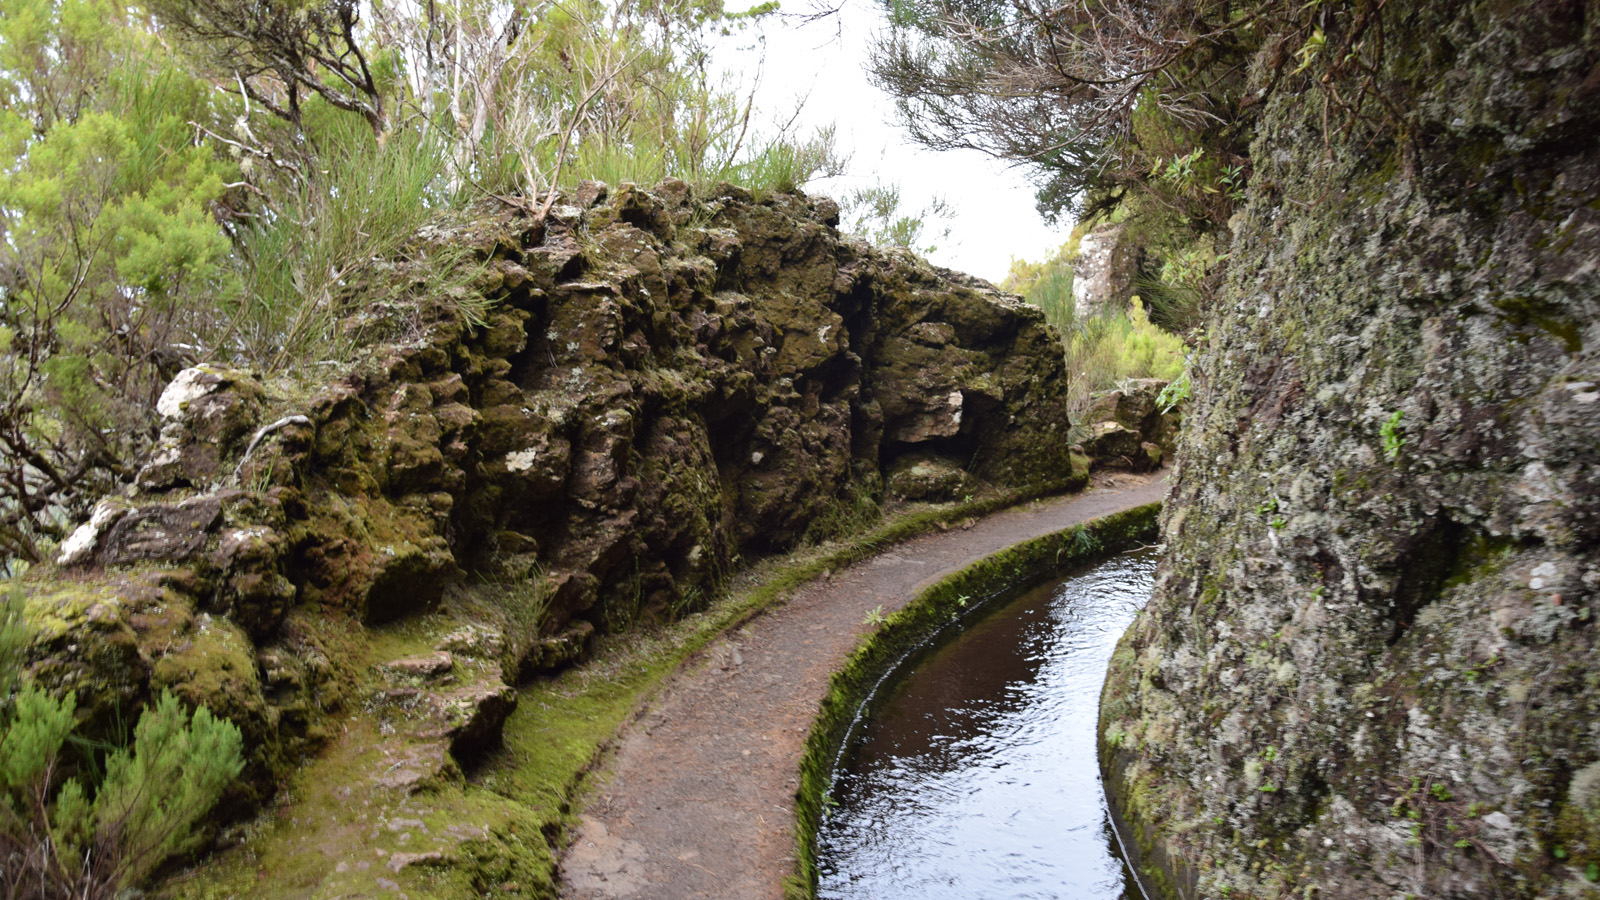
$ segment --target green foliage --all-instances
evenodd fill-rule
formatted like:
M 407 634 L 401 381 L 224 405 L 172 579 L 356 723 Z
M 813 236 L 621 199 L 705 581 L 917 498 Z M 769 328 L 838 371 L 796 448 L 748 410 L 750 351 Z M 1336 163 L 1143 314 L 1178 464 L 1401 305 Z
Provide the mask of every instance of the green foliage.
M 358 292 L 369 301 L 409 286 L 405 278 L 377 278 L 399 262 L 423 260 L 427 253 L 417 246 L 417 232 L 450 208 L 441 147 L 436 140 L 415 132 L 401 132 L 380 143 L 359 120 L 344 116 L 330 121 L 322 134 L 321 169 L 304 181 L 287 185 L 273 215 L 240 232 L 239 247 L 246 290 L 234 323 L 248 359 L 274 370 L 292 361 L 341 355 L 340 340 L 350 339 L 337 324 L 349 310 L 347 300 Z M 459 256 L 429 258 L 420 285 L 432 297 L 447 295 L 452 282 L 462 278 Z M 468 309 L 466 318 L 481 318 L 482 310 Z
M 1216 251 L 1218 240 L 1211 235 L 1199 235 L 1170 221 L 1161 224 L 1158 217 L 1134 215 L 1129 220 L 1130 239 L 1138 243 L 1143 252 L 1134 285 L 1150 311 L 1151 319 L 1173 333 L 1190 334 L 1197 332 L 1220 284 L 1221 267 L 1229 255 Z M 1139 205 L 1130 202 L 1130 209 Z
M 1073 238 L 1061 247 L 1054 256 L 1037 263 L 1013 259 L 1007 275 L 999 284 L 1002 289 L 1023 295 L 1029 303 L 1041 309 L 1049 322 L 1065 335 L 1077 324 L 1076 303 L 1073 293 L 1074 272 L 1073 265 L 1077 257 L 1077 239 L 1082 236 L 1076 228 Z
M 789 192 L 800 189 L 814 178 L 842 174 L 845 163 L 836 150 L 834 129 L 829 126 L 804 139 L 782 135 L 767 142 L 747 159 L 716 172 L 702 173 L 699 180 L 702 184 L 726 179 L 748 187 L 758 194 Z
M 15 698 L 4 735 L 0 740 L 0 786 L 20 804 L 26 800 L 26 791 L 48 775 L 49 769 L 74 724 L 75 695 L 69 693 L 63 701 L 56 701 L 43 691 L 32 687 L 23 690 Z
M 1081 5 L 1025 2 L 1001 6 L 972 0 L 884 0 L 892 28 L 875 46 L 870 68 L 878 84 L 899 99 L 900 115 L 915 140 L 935 148 L 977 148 L 1036 170 L 1040 211 L 1050 218 L 1072 210 L 1080 220 L 1113 209 L 1129 196 L 1149 190 L 1168 198 L 1183 194 L 1211 216 L 1217 213 L 1205 189 L 1214 185 L 1210 164 L 1242 164 L 1249 137 L 1243 121 L 1246 62 L 1264 36 L 1214 4 L 1149 4 L 1123 0 Z M 1191 136 L 1185 141 L 1150 141 L 1151 124 Z
M 875 475 L 853 481 L 846 490 L 826 503 L 807 525 L 799 540 L 801 546 L 816 545 L 845 536 L 867 531 L 881 519 L 883 511 L 881 481 Z
M 137 26 L 123 7 L 101 0 L 15 0 L 0 8 L 0 235 L 0 413 L 0 555 L 37 561 L 92 501 L 126 475 L 122 467 L 154 437 L 153 401 L 179 364 L 216 340 L 224 325 L 216 300 L 237 292 L 228 261 L 230 245 L 211 212 L 224 198 L 234 167 L 198 142 L 194 123 L 210 116 L 206 85 L 184 72 L 153 36 Z
M 18 883 L 37 885 L 21 897 L 108 897 L 141 883 L 168 857 L 189 848 L 193 825 L 213 807 L 226 786 L 243 770 L 242 743 L 238 728 L 200 708 L 191 715 L 167 692 L 139 718 L 132 749 L 113 749 L 106 762 L 103 780 L 92 788 L 73 776 L 55 790 L 61 751 L 73 727 L 74 694 L 59 701 L 35 686 L 20 692 L 3 725 L 0 754 L 0 849 Z
M 1385 456 L 1390 462 L 1397 461 L 1402 447 L 1408 442 L 1400 434 L 1400 426 L 1403 416 L 1403 411 L 1397 410 L 1380 426 L 1380 435 Z
M 1086 405 L 1088 394 L 1109 389 L 1126 379 L 1151 377 L 1172 380 L 1182 375 L 1185 363 L 1185 348 L 1182 339 L 1151 323 L 1137 296 L 1128 310 L 1101 314 L 1077 321 L 1066 337 L 1066 353 L 1069 377 L 1069 404 L 1081 397 Z
M 1405 132 L 1398 120 L 1411 86 L 1378 78 L 1391 45 L 1378 38 L 1401 12 L 1380 0 L 1339 3 L 1226 2 L 1150 3 L 1143 0 L 1099 0 L 1095 3 L 1063 4 L 1022 0 L 1004 5 L 975 0 L 882 0 L 891 28 L 874 46 L 870 68 L 877 83 L 898 99 L 899 112 L 913 139 L 934 148 L 976 148 L 1036 170 L 1040 211 L 1049 217 L 1072 211 L 1083 221 L 1135 202 L 1166 209 L 1200 235 L 1224 228 L 1251 173 L 1249 147 L 1257 118 L 1275 92 L 1313 95 L 1325 111 L 1328 129 L 1358 129 L 1374 140 Z
M 126 885 L 141 882 L 167 856 L 188 848 L 193 824 L 214 806 L 225 788 L 243 769 L 242 742 L 239 730 L 230 722 L 215 717 L 203 706 L 188 714 L 175 697 L 165 691 L 155 705 L 145 711 L 135 727 L 133 751 L 117 750 L 107 759 L 104 779 L 90 809 L 97 832 L 115 838 L 124 859 L 120 880 Z
M 18 680 L 29 635 L 22 618 L 22 611 L 24 596 L 20 585 L 13 581 L 9 583 L 0 582 L 0 721 L 4 717 L 13 690 Z
M 200 708 L 191 715 L 167 692 L 138 719 L 131 748 L 111 748 L 99 778 L 86 785 L 81 774 L 61 780 L 62 752 L 75 725 L 76 694 L 59 699 L 34 684 L 17 689 L 28 634 L 21 620 L 22 593 L 15 585 L 0 595 L 0 870 L 12 886 L 27 885 L 7 897 L 36 898 L 76 897 L 109 898 L 144 881 L 169 855 L 189 849 L 192 829 L 243 769 L 242 742 L 238 728 Z
M 1127 311 L 1108 312 L 1075 320 L 1063 334 L 1069 382 L 1068 403 L 1074 422 L 1088 408 L 1091 395 L 1109 390 L 1130 378 L 1159 378 L 1175 381 L 1184 374 L 1185 348 L 1182 339 L 1151 323 L 1137 296 Z
M 1015 260 L 1000 287 L 1023 294 L 1028 303 L 1039 307 L 1061 336 L 1067 365 L 1069 415 L 1076 422 L 1089 407 L 1091 394 L 1108 390 L 1127 379 L 1153 377 L 1171 381 L 1160 400 L 1166 409 L 1187 397 L 1189 388 L 1185 367 L 1186 349 L 1182 339 L 1151 322 L 1141 298 L 1136 296 L 1127 310 L 1080 317 L 1072 290 L 1076 240 L 1066 243 L 1053 257 L 1037 264 Z
M 846 195 L 841 202 L 843 230 L 863 238 L 876 246 L 903 248 L 926 254 L 935 252 L 937 246 L 926 241 L 947 239 L 950 233 L 949 219 L 953 214 L 953 208 L 945 198 L 936 197 L 925 207 L 914 212 L 903 210 L 901 190 L 898 184 L 879 182 L 873 186 L 857 189 Z M 930 229 L 936 230 L 936 236 L 929 234 Z
M 148 0 L 147 5 L 169 31 L 187 40 L 213 67 L 234 73 L 238 84 L 256 102 L 270 107 L 298 127 L 303 125 L 302 114 L 312 99 L 361 115 L 378 134 L 385 124 L 384 94 L 369 56 L 376 48 L 364 47 L 358 29 L 363 9 L 354 1 L 257 3 L 238 0 Z M 275 76 L 277 91 L 263 90 L 259 78 L 265 72 Z
M 1186 368 L 1158 394 L 1157 403 L 1162 413 L 1167 413 L 1191 397 L 1192 387 L 1188 369 Z

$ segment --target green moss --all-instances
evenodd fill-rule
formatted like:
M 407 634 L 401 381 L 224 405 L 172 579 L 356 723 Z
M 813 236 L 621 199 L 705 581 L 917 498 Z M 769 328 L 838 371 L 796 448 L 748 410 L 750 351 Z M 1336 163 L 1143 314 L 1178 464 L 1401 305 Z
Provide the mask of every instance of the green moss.
M 817 878 L 815 842 L 825 800 L 833 780 L 833 764 L 847 740 L 858 711 L 882 677 L 911 651 L 960 618 L 979 614 L 983 607 L 1015 586 L 1030 583 L 1064 567 L 1086 563 L 1155 535 L 1160 504 L 1151 504 L 1028 541 L 977 562 L 949 576 L 922 592 L 868 637 L 834 676 L 808 737 L 802 759 L 796 807 L 797 874 L 786 882 L 787 895 L 798 900 L 814 898 Z
M 225 619 L 202 614 L 178 638 L 178 643 L 155 663 L 150 680 L 152 689 L 169 689 L 191 706 L 204 705 L 217 715 L 238 723 L 248 723 L 261 718 L 261 692 L 253 648 L 248 638 L 239 627 Z
M 1502 297 L 1493 301 L 1494 306 L 1501 311 L 1508 323 L 1519 328 L 1532 326 L 1545 332 L 1562 344 L 1567 353 L 1579 353 L 1583 348 L 1581 324 L 1562 314 L 1560 305 L 1532 297 Z
M 1503 570 L 1520 546 L 1520 542 L 1511 537 L 1477 533 L 1462 548 L 1452 569 L 1443 582 L 1441 592 L 1460 585 L 1483 580 Z
M 517 709 L 506 722 L 502 746 L 489 754 L 466 779 L 450 771 L 413 796 L 371 786 L 371 777 L 391 764 L 377 718 L 357 712 L 340 723 L 341 735 L 322 756 L 296 773 L 275 811 L 247 826 L 242 844 L 165 883 L 155 895 L 180 900 L 213 900 L 246 895 L 267 900 L 302 900 L 385 893 L 379 878 L 391 880 L 412 897 L 555 897 L 557 852 L 589 775 L 618 728 L 685 659 L 720 635 L 783 600 L 808 581 L 927 531 L 1083 484 L 1081 476 L 1067 482 L 967 503 L 915 508 L 853 538 L 773 559 L 736 579 L 745 585 L 704 610 L 660 630 L 643 629 L 604 637 L 593 661 L 522 688 Z M 344 653 L 350 671 L 368 671 L 378 662 L 430 650 L 438 636 L 474 608 L 471 596 L 448 600 L 440 611 L 381 628 L 362 629 L 349 619 L 316 625 L 317 640 L 333 653 Z M 439 862 L 389 869 L 394 854 L 440 852 Z M 348 697 L 369 697 L 377 685 L 369 676 L 345 687 Z M 391 823 L 416 821 L 428 826 L 391 829 Z

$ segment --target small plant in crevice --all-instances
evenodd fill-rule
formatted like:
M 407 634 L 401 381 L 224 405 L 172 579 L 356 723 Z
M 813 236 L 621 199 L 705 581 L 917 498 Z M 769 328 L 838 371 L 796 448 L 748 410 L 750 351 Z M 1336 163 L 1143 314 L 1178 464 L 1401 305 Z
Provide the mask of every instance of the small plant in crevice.
M 1470 665 L 1463 671 L 1462 676 L 1468 683 L 1476 683 L 1488 675 L 1500 662 L 1498 654 L 1493 654 L 1486 659 L 1480 662 Z
M 871 479 L 864 482 L 855 482 L 840 496 L 831 499 L 807 525 L 799 540 L 802 546 L 813 546 L 864 532 L 882 519 L 881 486 Z
M 1401 449 L 1407 442 L 1405 438 L 1400 435 L 1400 426 L 1403 416 L 1403 411 L 1396 410 L 1384 423 L 1380 428 L 1380 434 L 1385 457 L 1392 462 L 1398 459 Z
M 709 603 L 705 591 L 698 585 L 693 585 L 683 590 L 677 594 L 675 599 L 669 602 L 666 619 L 670 622 L 678 622 L 695 612 L 705 607 Z
M 883 606 L 880 604 L 868 612 L 862 624 L 874 627 L 882 626 L 887 620 Z
M 1099 550 L 1101 545 L 1098 539 L 1087 529 L 1079 526 L 1074 529 L 1072 539 L 1074 552 L 1080 554 L 1090 554 Z
M 1479 834 L 1478 816 L 1484 811 L 1480 802 L 1462 803 L 1445 783 L 1413 777 L 1405 790 L 1394 789 L 1395 797 L 1390 807 L 1390 814 L 1393 818 L 1405 820 L 1409 836 L 1406 842 L 1424 855 L 1450 859 L 1475 857 L 1485 861 L 1495 859 L 1493 853 L 1483 844 Z
M 1114 749 L 1122 746 L 1127 739 L 1127 733 L 1122 729 L 1115 725 L 1109 725 L 1105 732 L 1104 739 L 1106 746 Z
M 1157 399 L 1157 405 L 1163 414 L 1167 413 L 1187 400 L 1192 395 L 1192 385 L 1189 370 L 1186 366 L 1180 374 L 1166 385 L 1159 393 Z

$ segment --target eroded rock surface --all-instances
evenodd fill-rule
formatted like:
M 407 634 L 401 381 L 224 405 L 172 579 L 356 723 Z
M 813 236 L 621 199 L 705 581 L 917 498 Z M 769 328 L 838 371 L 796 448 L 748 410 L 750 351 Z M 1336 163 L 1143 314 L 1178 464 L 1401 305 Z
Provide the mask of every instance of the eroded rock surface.
M 426 240 L 471 251 L 483 266 L 474 289 L 493 302 L 476 326 L 438 312 L 439 298 L 406 295 L 427 282 L 400 264 L 350 321 L 370 345 L 350 368 L 264 384 L 246 373 L 204 367 L 185 371 L 162 397 L 163 438 L 128 496 L 110 497 L 61 551 L 62 572 L 31 577 L 27 615 L 39 627 L 31 669 L 47 687 L 77 691 L 90 737 L 107 732 L 162 687 L 237 722 L 253 755 L 234 808 L 248 810 L 329 737 L 329 721 L 361 722 L 381 739 L 366 780 L 409 792 L 459 774 L 455 758 L 490 747 L 516 699 L 508 684 L 581 658 L 598 633 L 679 617 L 712 598 L 737 555 L 789 548 L 881 500 L 884 474 L 905 457 L 960 461 L 940 496 L 1072 483 L 1060 353 L 1040 313 L 985 283 L 841 238 L 832 202 L 785 194 L 761 201 L 734 187 L 699 198 L 683 183 L 650 191 L 589 185 L 540 225 L 504 209 Z
M 1600 739 L 1595 617 L 1600 595 L 1600 165 L 1600 81 L 1592 4 L 1390 4 L 1387 86 L 1402 91 L 1409 141 L 1386 143 L 1377 162 L 1370 139 L 1322 131 L 1322 111 L 1293 96 L 1276 96 L 1254 147 L 1250 200 L 1236 221 L 1230 281 L 1201 354 L 1165 534 L 1170 550 L 1152 602 L 1118 647 L 1102 705 L 1103 748 L 1118 806 L 1134 826 L 1149 869 L 1183 897 L 1594 897 L 1600 870 L 1600 816 L 1595 805 Z

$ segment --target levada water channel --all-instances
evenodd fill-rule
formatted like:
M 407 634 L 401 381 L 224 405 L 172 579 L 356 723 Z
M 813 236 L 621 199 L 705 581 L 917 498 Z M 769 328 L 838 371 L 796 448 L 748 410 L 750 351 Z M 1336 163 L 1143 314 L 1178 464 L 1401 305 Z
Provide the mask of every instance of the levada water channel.
M 1061 898 L 1142 900 L 1143 896 L 1126 866 L 1110 824 L 1095 751 L 1098 697 L 1115 643 L 1150 595 L 1156 555 L 1145 549 L 1113 557 L 1002 601 L 974 623 L 943 633 L 939 642 L 910 657 L 877 691 L 865 723 L 846 749 L 818 837 L 819 897 L 828 900 Z

